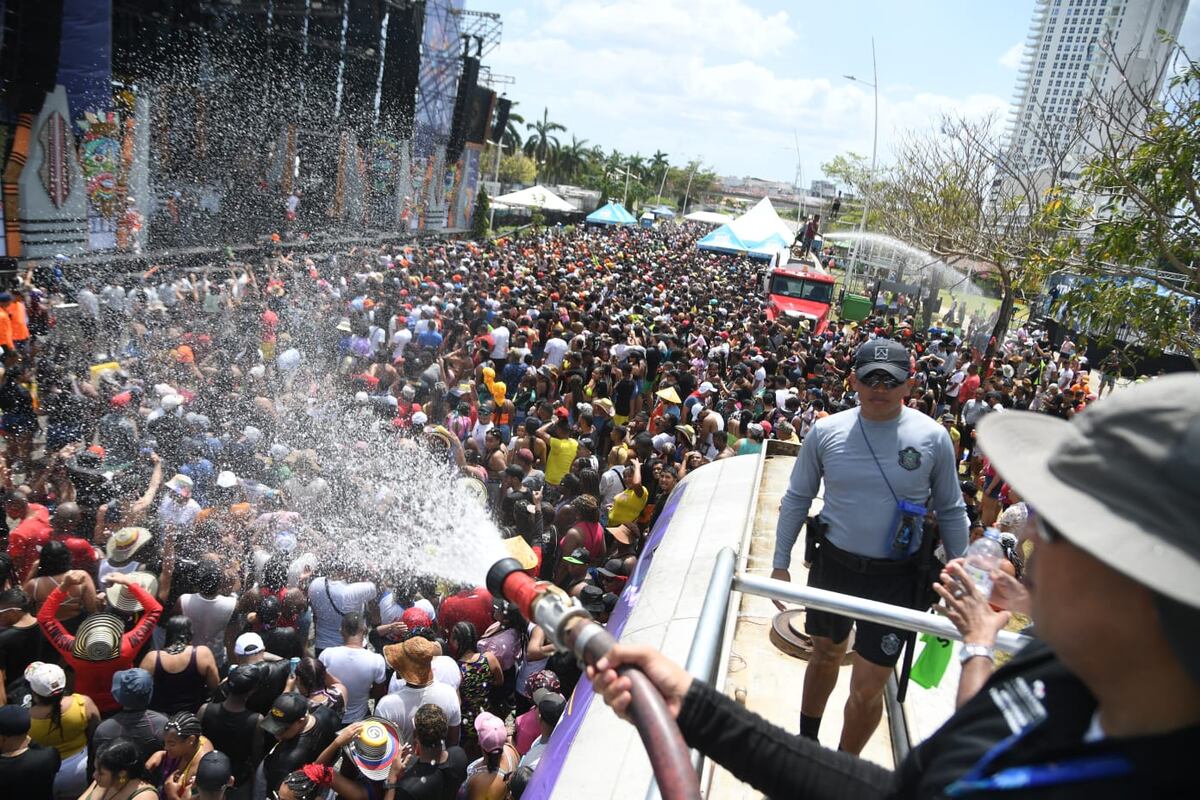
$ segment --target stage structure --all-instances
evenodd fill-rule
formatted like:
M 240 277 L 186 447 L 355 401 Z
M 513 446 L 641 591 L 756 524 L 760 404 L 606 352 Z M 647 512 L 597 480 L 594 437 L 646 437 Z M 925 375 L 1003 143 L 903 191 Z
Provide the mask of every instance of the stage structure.
M 110 249 L 142 251 L 329 231 L 464 228 L 470 225 L 483 143 L 496 104 L 494 94 L 476 85 L 482 58 L 500 42 L 499 15 L 465 10 L 458 0 L 0 0 L 0 189 L 0 210 L 5 224 L 0 253 L 30 258 Z

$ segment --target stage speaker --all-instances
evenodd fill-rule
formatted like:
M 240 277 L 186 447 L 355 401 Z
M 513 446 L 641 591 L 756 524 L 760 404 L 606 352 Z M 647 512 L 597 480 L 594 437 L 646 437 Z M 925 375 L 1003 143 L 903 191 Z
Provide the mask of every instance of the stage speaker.
M 466 115 L 466 141 L 472 143 L 483 144 L 490 133 L 490 123 L 496 98 L 495 92 L 483 87 L 476 86 L 470 98 Z
M 454 109 L 452 125 L 446 152 L 446 164 L 450 165 L 456 162 L 460 156 L 466 140 L 466 124 L 468 101 L 472 96 L 476 87 L 480 63 L 478 59 L 469 56 L 464 58 Z
M 13 113 L 39 113 L 47 93 L 52 90 L 56 82 L 60 49 L 63 8 L 63 0 L 9 0 L 0 10 L 4 30 L 0 32 L 3 44 L 0 48 L 0 101 Z
M 511 107 L 512 101 L 506 97 L 501 97 L 496 101 L 495 120 L 491 130 L 490 139 L 493 143 L 499 143 L 502 139 L 506 128 Z

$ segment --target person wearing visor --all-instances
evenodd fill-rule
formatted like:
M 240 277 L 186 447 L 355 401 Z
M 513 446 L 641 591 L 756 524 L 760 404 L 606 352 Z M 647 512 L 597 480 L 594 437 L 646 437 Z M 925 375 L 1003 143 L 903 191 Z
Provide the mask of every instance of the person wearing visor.
M 905 347 L 895 341 L 878 337 L 859 346 L 849 381 L 860 405 L 818 420 L 804 440 L 783 499 L 777 526 L 772 578 L 788 581 L 795 542 L 824 480 L 823 507 L 819 516 L 808 520 L 804 561 L 809 563 L 808 586 L 906 607 L 926 607 L 935 599 L 929 591 L 928 548 L 921 548 L 926 514 L 936 510 L 940 535 L 948 557 L 961 556 L 968 544 L 968 521 L 957 474 L 954 448 L 947 431 L 932 418 L 904 405 L 911 387 L 911 356 Z M 912 647 L 912 633 L 875 623 L 809 609 L 804 624 L 814 646 L 804 679 L 800 733 L 814 740 L 844 657 L 852 624 L 857 627 L 849 698 L 845 707 L 839 750 L 859 754 L 881 720 L 884 687 L 905 646 Z

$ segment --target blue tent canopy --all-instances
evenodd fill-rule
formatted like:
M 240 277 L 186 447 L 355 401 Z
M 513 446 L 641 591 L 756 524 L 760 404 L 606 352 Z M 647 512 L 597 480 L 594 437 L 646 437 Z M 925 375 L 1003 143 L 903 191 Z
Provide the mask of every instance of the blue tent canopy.
M 676 216 L 675 211 L 664 205 L 648 208 L 648 211 L 656 217 L 660 217 L 668 219 L 674 218 Z
M 620 203 L 610 202 L 590 214 L 586 218 L 586 222 L 592 224 L 619 225 L 631 225 L 637 222 L 636 218 Z
M 787 252 L 792 242 L 791 232 L 778 216 L 768 198 L 764 198 L 758 204 L 741 216 L 706 236 L 697 243 L 697 248 L 704 249 L 744 253 L 752 259 L 769 260 L 781 252 Z M 737 242 L 737 248 L 725 245 L 730 242 Z
M 726 224 L 712 231 L 697 242 L 698 249 L 727 253 L 746 254 L 751 248 L 739 238 L 730 225 Z

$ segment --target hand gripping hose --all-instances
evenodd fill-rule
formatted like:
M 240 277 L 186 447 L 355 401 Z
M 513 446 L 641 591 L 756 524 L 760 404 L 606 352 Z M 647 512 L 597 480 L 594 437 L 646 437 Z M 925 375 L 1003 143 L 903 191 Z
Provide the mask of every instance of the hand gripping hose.
M 515 605 L 523 616 L 541 627 L 557 648 L 571 652 L 586 664 L 594 666 L 616 643 L 614 637 L 579 606 L 576 600 L 551 583 L 535 580 L 525 573 L 517 560 L 508 557 L 493 565 L 487 576 L 487 586 L 493 595 L 502 597 Z M 618 671 L 631 680 L 631 701 L 628 713 L 647 751 L 662 797 L 666 800 L 700 800 L 698 777 L 692 765 L 688 748 L 662 697 L 649 679 L 637 668 L 625 666 Z

